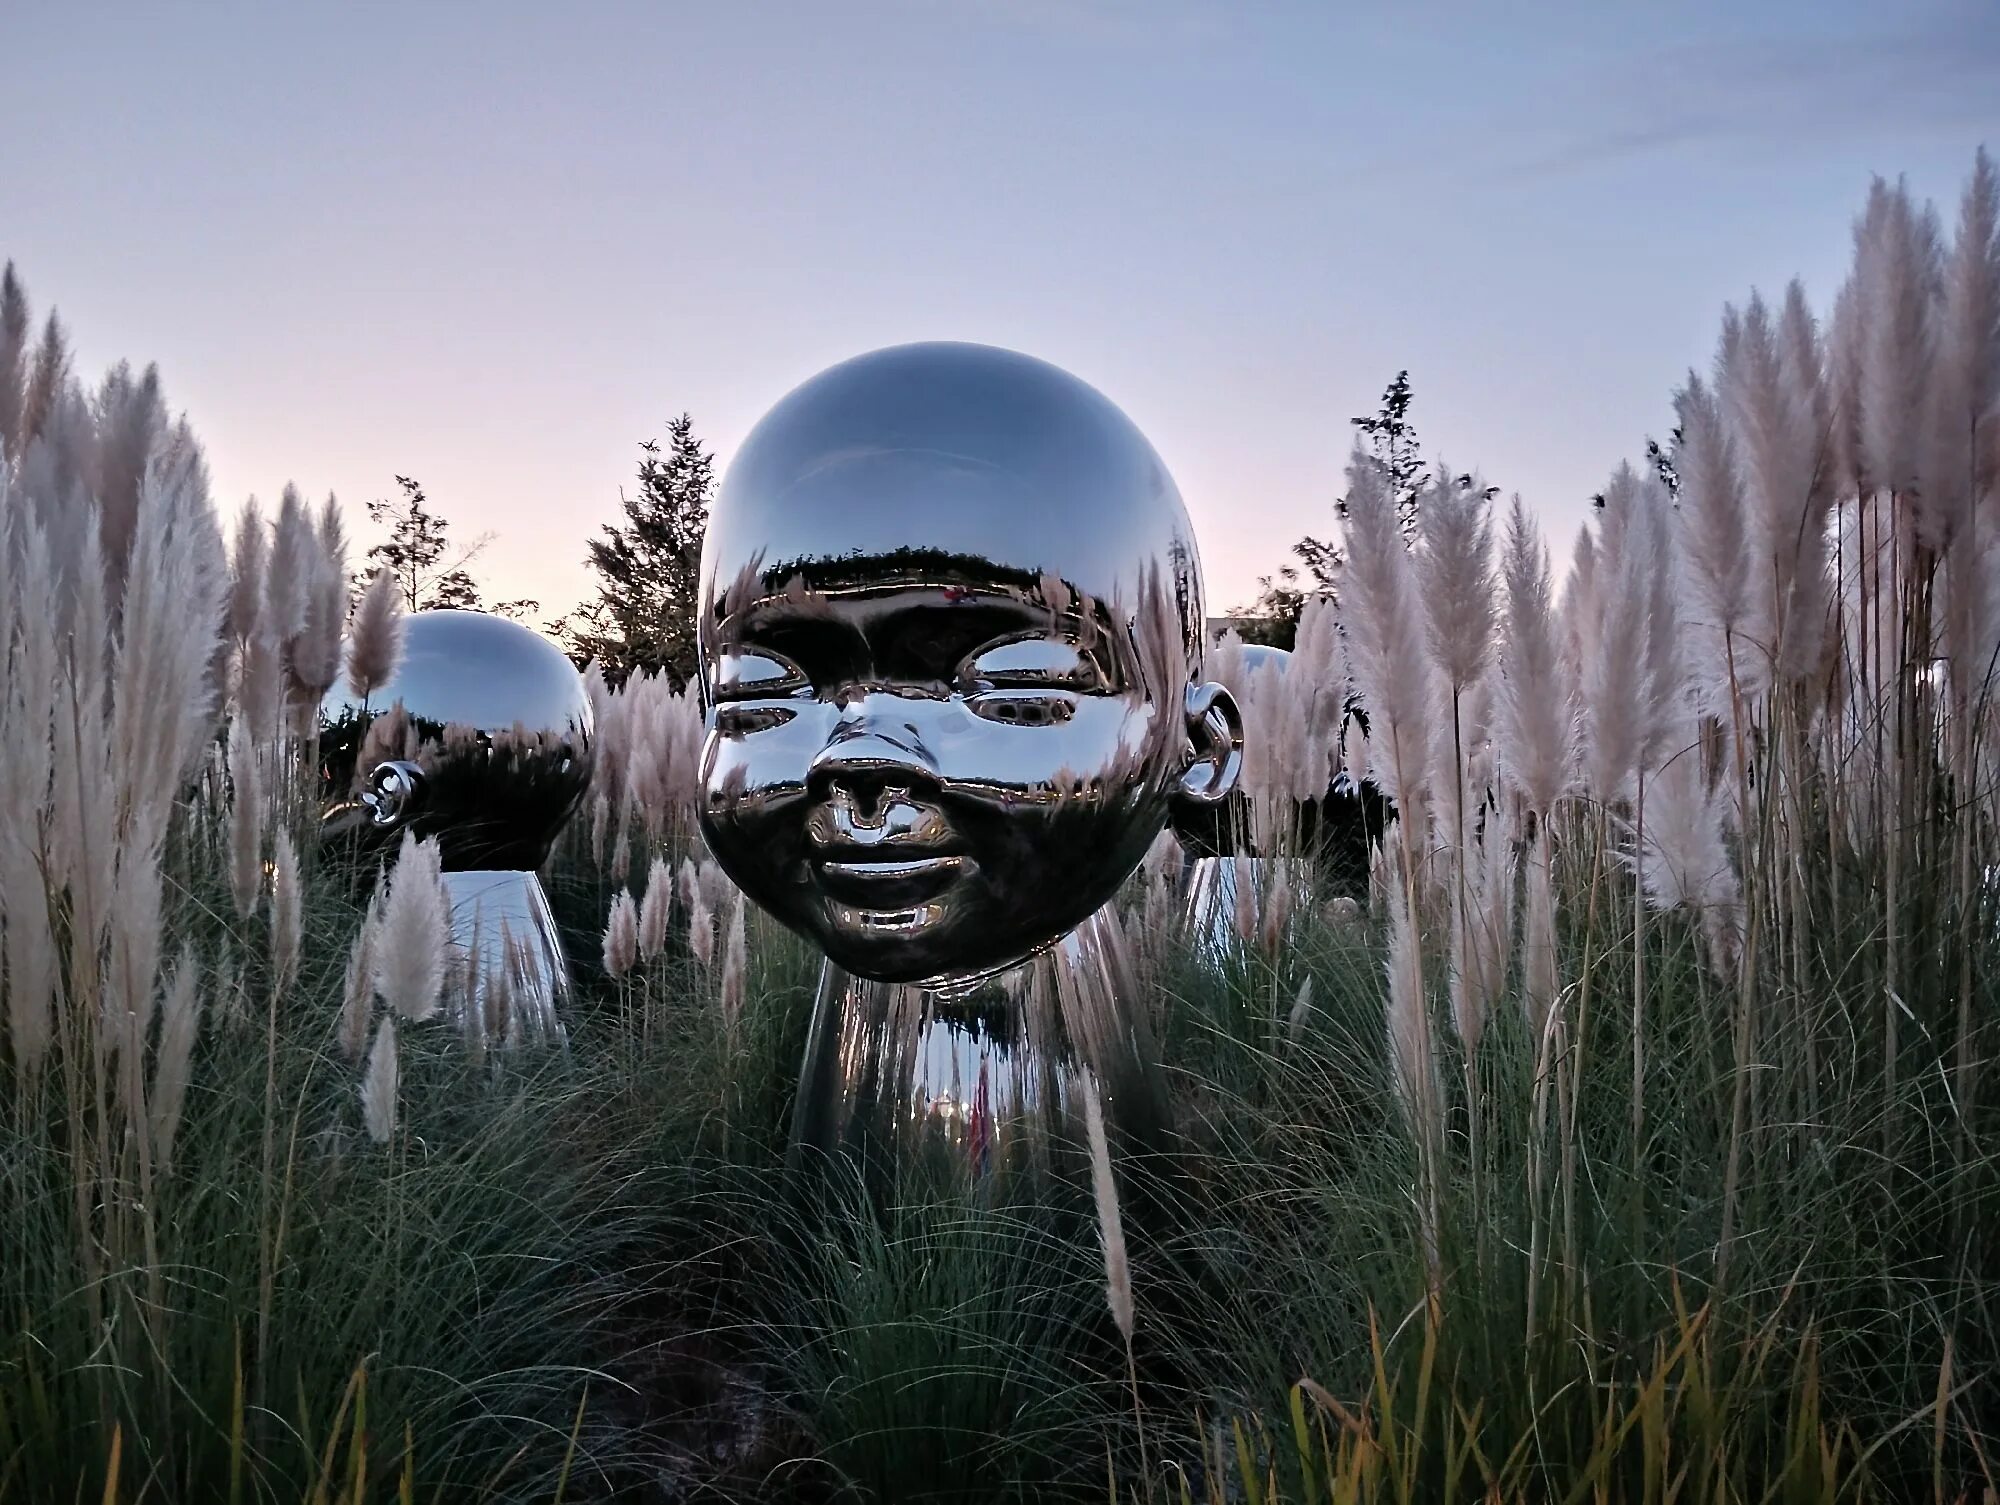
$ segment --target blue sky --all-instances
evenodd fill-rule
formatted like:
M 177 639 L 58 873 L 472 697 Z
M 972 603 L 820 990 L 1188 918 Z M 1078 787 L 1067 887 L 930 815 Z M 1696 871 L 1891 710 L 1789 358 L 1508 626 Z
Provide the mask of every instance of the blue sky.
M 1801 275 L 1818 307 L 1830 303 L 1870 173 L 1904 174 L 1948 211 L 1982 139 L 2000 148 L 2000 4 L 1984 0 L 1336 5 L 1173 0 L 885 0 L 710 4 L 95 5 L 15 0 L 0 27 L 0 257 L 14 258 L 39 310 L 59 305 L 92 378 L 113 358 L 153 359 L 207 444 L 219 500 L 336 491 L 365 536 L 361 504 L 413 474 L 459 531 L 497 534 L 479 569 L 498 595 L 537 595 L 554 614 L 585 593 L 584 537 L 615 513 L 642 440 L 684 408 L 724 461 L 760 412 L 796 382 L 846 355 L 916 337 L 987 340 L 1053 359 L 1102 388 L 1145 428 L 1189 498 L 1216 609 L 1246 601 L 1302 531 L 1328 532 L 1353 417 L 1407 366 L 1425 449 L 1526 497 L 1565 549 L 1603 475 L 1669 426 L 1671 387 L 1710 353 L 1722 303 Z

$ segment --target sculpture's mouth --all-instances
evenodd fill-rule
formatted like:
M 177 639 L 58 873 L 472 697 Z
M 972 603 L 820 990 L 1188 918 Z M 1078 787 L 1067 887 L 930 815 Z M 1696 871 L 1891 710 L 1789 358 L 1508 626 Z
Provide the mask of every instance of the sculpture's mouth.
M 816 855 L 811 863 L 819 884 L 831 897 L 865 911 L 881 911 L 911 908 L 937 898 L 961 878 L 970 866 L 969 859 L 955 853 L 890 853 L 881 848 L 856 850 L 848 847 Z

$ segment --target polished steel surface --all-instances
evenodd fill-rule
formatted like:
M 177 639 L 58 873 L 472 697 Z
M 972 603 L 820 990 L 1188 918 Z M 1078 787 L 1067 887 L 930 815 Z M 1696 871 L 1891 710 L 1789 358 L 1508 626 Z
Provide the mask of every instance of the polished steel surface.
M 591 710 L 581 677 L 553 642 L 521 624 L 480 612 L 442 610 L 413 613 L 406 619 L 402 656 L 392 678 L 363 701 L 350 694 L 343 680 L 323 701 L 319 711 L 323 841 L 368 857 L 392 854 L 405 829 L 439 840 L 446 871 L 532 869 L 542 865 L 555 838 L 588 789 L 593 766 Z
M 856 977 L 828 963 L 823 971 L 794 1113 L 794 1155 L 846 1153 L 880 1169 L 944 1163 L 977 1178 L 1006 1173 L 1045 1174 L 1056 1156 L 1083 1140 L 1082 1073 L 1088 1069 L 1099 1083 L 1108 1117 L 1128 1154 L 1168 1148 L 1170 1110 L 1156 1066 L 1155 1023 L 1143 1008 L 1114 908 L 1106 907 L 1049 948 L 999 974 L 949 987 L 888 983 Z
M 496 1048 L 523 1044 L 557 1044 L 566 1040 L 558 1009 L 570 999 L 570 978 L 552 914 L 536 875 L 530 871 L 504 870 L 455 870 L 441 875 L 450 907 L 455 986 L 448 990 L 457 1010 L 477 1008 L 476 1026 Z M 469 1027 L 461 1011 L 460 1027 Z
M 703 555 L 699 636 L 705 721 L 703 830 L 716 859 L 750 897 L 817 944 L 856 985 L 833 993 L 864 1000 L 905 996 L 859 983 L 929 983 L 936 999 L 1048 949 L 1107 902 L 1176 811 L 1199 811 L 1228 799 L 1241 765 L 1241 719 L 1226 689 L 1202 682 L 1203 606 L 1198 556 L 1184 506 L 1161 460 L 1135 426 L 1097 391 L 1045 362 L 987 346 L 930 343 L 882 350 L 835 366 L 785 396 L 744 441 L 712 510 Z M 980 1015 L 957 1021 L 931 1013 L 970 1038 L 1015 1039 Z M 825 1005 L 838 1018 L 876 1004 Z

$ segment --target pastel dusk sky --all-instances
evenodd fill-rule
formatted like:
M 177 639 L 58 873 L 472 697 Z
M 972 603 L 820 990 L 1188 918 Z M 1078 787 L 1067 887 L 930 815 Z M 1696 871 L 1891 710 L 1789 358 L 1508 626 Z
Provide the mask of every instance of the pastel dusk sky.
M 59 307 L 88 380 L 115 359 L 152 360 L 207 446 L 218 502 L 337 492 L 359 545 L 374 541 L 360 506 L 412 474 L 460 534 L 495 534 L 477 570 L 494 596 L 534 595 L 553 616 L 585 594 L 584 543 L 630 484 L 640 443 L 685 409 L 724 465 L 752 422 L 792 385 L 846 355 L 915 338 L 975 339 L 1040 354 L 1099 386 L 1147 431 L 1188 497 L 1215 611 L 1245 603 L 1302 532 L 1328 533 L 1354 417 L 1407 367 L 1425 450 L 1529 500 L 1561 553 L 1611 467 L 1669 428 L 1673 386 L 1710 357 L 1722 304 L 1802 276 L 1817 308 L 1830 306 L 1871 174 L 1903 174 L 1948 215 L 1981 140 L 2000 148 L 2000 4 L 1992 0 L 1704 0 L 1340 5 L 1176 0 L 732 0 L 705 3 L 127 4 L 0 0 L 0 238 L 40 312 Z

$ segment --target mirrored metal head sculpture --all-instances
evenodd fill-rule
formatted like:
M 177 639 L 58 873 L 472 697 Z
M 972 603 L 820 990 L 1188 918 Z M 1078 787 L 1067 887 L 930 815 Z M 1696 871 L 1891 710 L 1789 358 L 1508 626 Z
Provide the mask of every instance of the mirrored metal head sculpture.
M 588 788 L 592 770 L 592 711 L 580 675 L 552 641 L 519 623 L 478 611 L 442 610 L 412 613 L 405 624 L 402 656 L 391 679 L 362 700 L 341 683 L 320 704 L 320 745 L 324 787 L 323 838 L 354 841 L 363 851 L 393 851 L 405 830 L 440 841 L 445 871 L 537 869 Z
M 699 632 L 705 716 L 703 829 L 716 858 L 749 896 L 818 943 L 837 966 L 871 980 L 947 982 L 987 975 L 1047 948 L 1107 902 L 1178 807 L 1210 806 L 1228 797 L 1240 764 L 1240 722 L 1226 690 L 1201 682 L 1204 616 L 1199 562 L 1185 507 L 1160 458 L 1128 418 L 1093 388 L 1040 360 L 987 346 L 939 343 L 893 347 L 837 365 L 788 394 L 751 432 L 730 468 L 710 520 L 703 556 Z
M 393 676 L 364 699 L 338 684 L 319 707 L 323 845 L 367 863 L 392 857 L 405 832 L 438 840 L 461 966 L 458 996 L 489 1010 L 493 996 L 508 998 L 516 1015 L 501 1024 L 532 1038 L 561 1037 L 554 1006 L 568 991 L 568 976 L 548 902 L 534 874 L 588 789 L 594 767 L 592 713 L 580 674 L 545 636 L 505 618 L 468 610 L 414 612 L 405 622 L 402 654 Z

